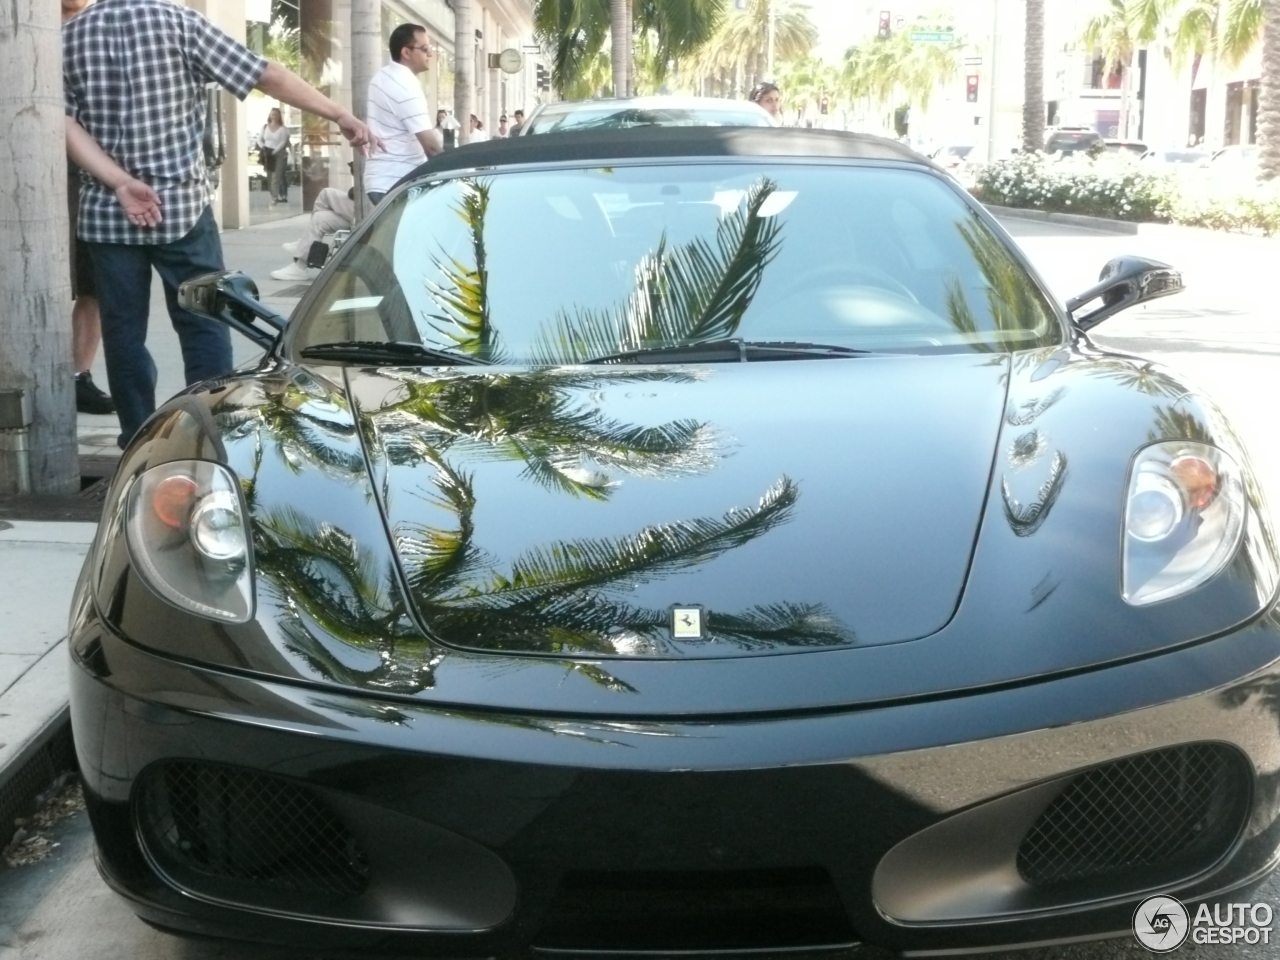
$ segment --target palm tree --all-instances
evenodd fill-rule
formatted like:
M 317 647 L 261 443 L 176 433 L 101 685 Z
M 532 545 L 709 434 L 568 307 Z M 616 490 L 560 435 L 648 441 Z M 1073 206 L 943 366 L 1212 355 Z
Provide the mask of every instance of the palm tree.
M 1258 132 L 1260 148 L 1259 165 L 1260 179 L 1271 180 L 1280 176 L 1280 0 L 1266 0 L 1264 11 L 1262 61 L 1259 103 Z
M 925 110 L 938 86 L 953 78 L 958 71 L 959 54 L 964 42 L 956 40 L 949 44 L 917 43 L 910 40 L 910 30 L 896 30 L 888 40 L 871 40 L 847 50 L 838 80 L 840 92 L 852 100 L 864 100 L 873 107 L 883 107 L 905 101 L 908 105 Z
M 563 94 L 572 85 L 582 82 L 595 60 L 603 54 L 604 44 L 609 35 L 610 11 L 609 0 L 538 0 L 534 8 L 535 35 L 542 44 L 552 51 L 551 82 Z
M 748 87 L 762 79 L 768 60 L 768 47 L 770 0 L 750 0 L 746 10 L 728 12 L 713 35 L 690 60 L 690 67 L 702 76 L 713 77 L 742 68 L 744 84 Z M 817 41 L 817 30 L 806 14 L 807 7 L 792 0 L 772 0 L 774 21 L 774 45 L 777 60 L 800 60 L 809 55 Z
M 1107 9 L 1091 19 L 1086 26 L 1082 40 L 1088 50 L 1100 51 L 1104 62 L 1104 74 L 1111 75 L 1118 67 L 1121 71 L 1121 104 L 1118 137 L 1128 138 L 1131 93 L 1132 67 L 1139 45 L 1131 28 L 1131 18 L 1127 0 L 1108 0 Z
M 612 70 L 615 96 L 626 96 L 629 90 L 629 70 L 631 62 L 631 35 L 629 27 L 628 6 L 627 0 L 610 0 L 610 26 Z
M 664 77 L 670 63 L 690 55 L 711 37 L 723 16 L 726 0 L 536 0 L 534 7 L 535 34 L 544 45 L 553 51 L 551 78 L 557 89 L 566 96 L 583 91 L 594 93 L 602 84 L 591 85 L 591 71 L 596 69 L 607 39 L 611 40 L 609 66 L 620 63 L 627 75 L 627 85 L 619 86 L 620 78 L 612 68 L 614 96 L 623 96 L 636 85 L 631 64 L 631 41 L 636 33 L 650 37 L 655 52 L 650 64 L 657 79 Z
M 1044 0 L 1026 0 L 1025 24 L 1023 131 L 1022 147 L 1025 152 L 1038 152 L 1044 145 L 1045 110 L 1044 95 L 1044 45 L 1045 13 Z

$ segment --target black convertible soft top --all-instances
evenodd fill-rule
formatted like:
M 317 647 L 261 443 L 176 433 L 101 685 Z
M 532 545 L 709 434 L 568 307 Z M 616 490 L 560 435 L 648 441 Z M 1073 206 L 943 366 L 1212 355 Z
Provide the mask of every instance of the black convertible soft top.
M 458 170 L 525 164 L 641 158 L 714 157 L 728 156 L 890 160 L 932 167 L 932 162 L 897 141 L 860 133 L 790 128 L 740 127 L 654 127 L 613 130 L 563 132 L 489 140 L 445 151 L 402 178 L 401 183 L 436 174 Z

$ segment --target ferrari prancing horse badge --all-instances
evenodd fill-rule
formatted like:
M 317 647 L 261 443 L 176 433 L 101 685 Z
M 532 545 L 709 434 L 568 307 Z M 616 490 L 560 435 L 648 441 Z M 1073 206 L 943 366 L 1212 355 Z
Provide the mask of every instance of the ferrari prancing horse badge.
M 705 609 L 699 605 L 682 605 L 678 604 L 671 607 L 671 629 L 673 640 L 699 640 L 706 639 L 705 626 Z

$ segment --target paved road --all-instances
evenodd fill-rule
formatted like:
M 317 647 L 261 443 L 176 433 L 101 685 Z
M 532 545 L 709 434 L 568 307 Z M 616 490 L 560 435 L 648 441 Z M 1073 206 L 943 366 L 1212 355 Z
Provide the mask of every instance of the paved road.
M 1274 442 L 1273 411 L 1280 408 L 1280 314 L 1274 306 L 1268 277 L 1280 266 L 1280 243 L 1240 237 L 1209 237 L 1195 232 L 1171 231 L 1133 237 L 1023 221 L 1009 221 L 1010 228 L 1061 299 L 1089 287 L 1106 259 L 1120 253 L 1147 255 L 1183 267 L 1189 286 L 1187 294 L 1132 311 L 1098 328 L 1098 341 L 1124 349 L 1142 349 L 1190 375 L 1216 395 L 1251 443 L 1256 465 L 1273 504 L 1280 504 L 1280 444 Z M 90 833 L 83 814 L 60 825 L 55 837 L 60 843 L 55 858 L 29 867 L 0 871 L 0 960 L 214 960 L 306 960 L 303 954 L 262 950 L 221 943 L 181 941 L 146 927 L 99 881 L 92 862 Z M 1007 953 L 1008 960 L 1137 960 L 1151 956 L 1131 939 Z M 1280 958 L 1280 946 L 1187 946 L 1176 955 L 1197 960 L 1258 960 Z M 1274 879 L 1253 898 L 1273 905 L 1280 920 L 1280 879 Z

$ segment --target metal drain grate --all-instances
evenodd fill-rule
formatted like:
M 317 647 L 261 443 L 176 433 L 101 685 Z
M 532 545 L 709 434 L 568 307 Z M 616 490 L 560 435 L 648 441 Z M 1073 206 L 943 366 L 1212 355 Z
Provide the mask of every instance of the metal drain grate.
M 1017 867 L 1025 882 L 1034 885 L 1101 877 L 1127 869 L 1168 864 L 1197 853 L 1206 866 L 1227 850 L 1237 834 L 1245 809 L 1239 798 L 1248 794 L 1248 776 L 1236 751 L 1218 744 L 1194 744 L 1150 753 L 1114 762 L 1078 776 L 1039 817 L 1018 848 Z
M 143 782 L 138 811 L 148 843 L 168 866 L 223 880 L 251 883 L 290 892 L 349 896 L 359 894 L 368 883 L 368 862 L 347 829 L 315 792 L 282 779 L 230 767 L 183 761 L 165 763 L 152 770 Z

